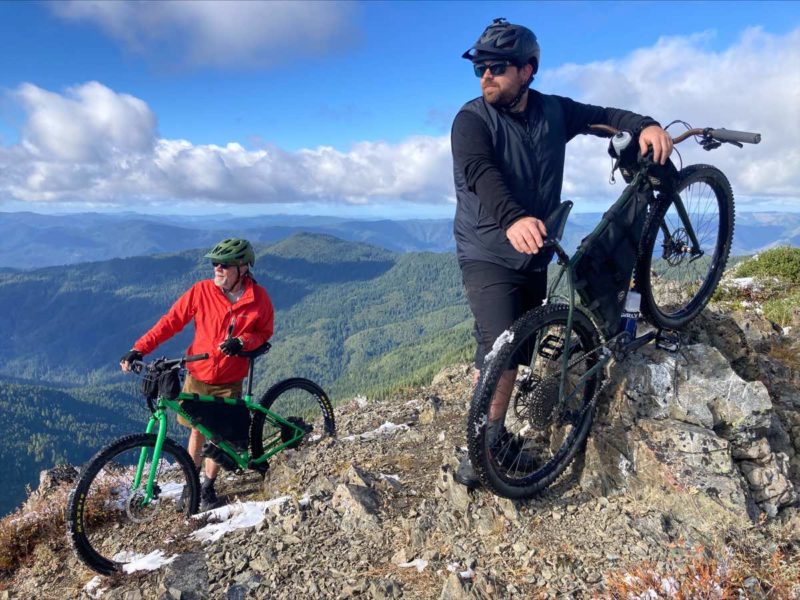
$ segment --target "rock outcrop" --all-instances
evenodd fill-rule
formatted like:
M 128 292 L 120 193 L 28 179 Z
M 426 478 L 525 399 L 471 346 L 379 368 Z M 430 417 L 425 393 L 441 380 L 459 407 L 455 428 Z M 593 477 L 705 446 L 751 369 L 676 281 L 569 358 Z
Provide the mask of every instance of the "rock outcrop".
M 263 482 L 255 473 L 226 477 L 219 487 L 230 503 L 282 498 L 264 508 L 263 522 L 196 546 L 158 571 L 102 580 L 87 588 L 94 575 L 80 564 L 60 538 L 34 553 L 7 584 L 7 597 L 198 598 L 501 598 L 610 597 L 615 575 L 630 573 L 643 565 L 666 578 L 699 557 L 734 556 L 742 545 L 754 552 L 800 547 L 800 513 L 798 506 L 800 426 L 796 368 L 771 349 L 796 342 L 757 324 L 745 328 L 726 316 L 706 312 L 689 332 L 678 354 L 648 346 L 612 368 L 612 377 L 603 392 L 586 450 L 553 486 L 529 502 L 513 502 L 480 490 L 469 492 L 452 479 L 464 442 L 464 429 L 471 392 L 472 368 L 458 365 L 441 372 L 428 387 L 377 404 L 360 398 L 336 407 L 339 437 L 278 455 Z M 767 588 L 754 571 L 746 596 L 755 597 Z

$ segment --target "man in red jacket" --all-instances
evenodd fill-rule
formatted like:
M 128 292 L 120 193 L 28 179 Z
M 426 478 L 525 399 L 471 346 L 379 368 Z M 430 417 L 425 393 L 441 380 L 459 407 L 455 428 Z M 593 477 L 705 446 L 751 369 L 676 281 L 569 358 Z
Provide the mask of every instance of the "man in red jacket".
M 144 334 L 120 360 L 122 371 L 129 371 L 131 361 L 140 360 L 183 329 L 193 319 L 195 324 L 195 336 L 187 351 L 187 355 L 208 353 L 209 359 L 186 364 L 188 372 L 183 388 L 184 392 L 216 396 L 241 397 L 243 380 L 248 373 L 248 359 L 236 355 L 243 350 L 253 350 L 266 342 L 273 334 L 274 309 L 267 291 L 256 283 L 250 271 L 255 261 L 254 249 L 247 240 L 234 238 L 221 241 L 204 257 L 211 260 L 214 271 L 214 278 L 197 282 L 177 300 L 170 309 L 148 332 Z M 201 487 L 201 510 L 209 510 L 220 505 L 213 486 L 220 466 L 206 455 L 212 448 L 207 444 L 204 449 L 205 437 L 194 427 L 189 437 L 188 451 L 198 468 L 206 453 L 205 478 Z

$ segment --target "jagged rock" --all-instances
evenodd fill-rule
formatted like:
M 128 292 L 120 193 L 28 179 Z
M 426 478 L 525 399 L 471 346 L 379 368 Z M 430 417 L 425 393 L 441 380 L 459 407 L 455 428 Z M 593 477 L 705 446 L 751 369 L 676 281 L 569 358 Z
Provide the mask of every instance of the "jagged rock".
M 425 425 L 434 422 L 438 414 L 442 404 L 442 400 L 438 396 L 432 395 L 427 397 L 424 407 L 420 413 L 419 418 L 419 423 Z
M 627 433 L 623 430 L 610 426 L 606 428 L 597 427 L 597 433 L 590 435 L 587 441 L 583 461 L 583 468 L 580 474 L 580 484 L 582 488 L 597 496 L 607 496 L 621 491 L 627 488 L 632 468 L 632 464 L 628 456 L 631 452 L 627 445 Z M 619 445 L 626 446 L 620 450 Z
M 452 366 L 439 374 L 431 386 L 400 392 L 388 402 L 349 402 L 335 406 L 339 441 L 312 443 L 274 457 L 264 485 L 255 472 L 219 480 L 220 491 L 229 498 L 264 500 L 289 495 L 291 499 L 267 510 L 263 523 L 196 548 L 206 565 L 208 598 L 328 599 L 340 597 L 373 598 L 509 598 L 608 597 L 607 575 L 645 562 L 660 573 L 679 573 L 697 544 L 712 552 L 734 540 L 744 540 L 764 558 L 773 546 L 787 552 L 787 560 L 797 560 L 800 543 L 800 510 L 791 503 L 799 473 L 800 376 L 790 360 L 796 353 L 784 334 L 779 340 L 787 345 L 769 355 L 756 354 L 764 387 L 725 363 L 730 359 L 745 364 L 749 356 L 727 332 L 727 349 L 714 331 L 703 333 L 675 356 L 648 346 L 612 368 L 613 377 L 603 394 L 585 451 L 556 483 L 534 499 L 518 502 L 497 498 L 481 487 L 472 492 L 452 480 L 465 440 L 465 410 L 473 390 L 471 365 Z M 81 589 L 92 575 L 60 544 L 39 544 L 35 556 L 22 563 L 11 587 L 11 598 L 85 597 Z M 167 569 L 106 580 L 104 599 L 172 597 L 183 594 L 175 584 L 162 585 Z M 756 573 L 744 594 L 755 598 L 764 588 Z M 757 500 L 761 510 L 777 519 L 752 522 Z M 424 572 L 398 567 L 418 560 L 427 562 Z M 411 424 L 411 428 L 392 433 L 386 424 Z
M 339 484 L 336 489 L 331 502 L 332 507 L 343 516 L 342 525 L 354 529 L 361 527 L 377 527 L 378 523 L 377 514 L 379 502 L 374 493 L 367 487 L 349 484 Z
M 440 474 L 437 484 L 437 495 L 442 497 L 457 510 L 463 512 L 467 511 L 470 505 L 471 501 L 470 493 L 465 486 L 455 481 L 454 476 L 455 469 L 457 469 L 459 459 L 454 456 L 448 456 L 445 460 L 440 469 Z
M 180 555 L 173 561 L 164 567 L 163 574 L 159 585 L 162 594 L 171 599 L 180 600 L 201 600 L 209 597 L 208 570 L 204 554 L 193 552 Z
M 368 488 L 372 486 L 374 479 L 369 473 L 359 467 L 355 464 L 351 464 L 342 478 L 342 482 L 348 484 Z
M 462 581 L 456 573 L 450 573 L 446 580 L 438 600 L 469 600 L 470 596 L 468 584 Z
M 640 422 L 636 433 L 638 437 L 633 443 L 635 474 L 631 481 L 636 488 L 648 487 L 657 496 L 666 494 L 674 497 L 663 499 L 672 509 L 686 517 L 704 515 L 712 522 L 726 517 L 715 513 L 730 512 L 732 519 L 755 518 L 756 512 L 752 500 L 731 458 L 728 442 L 706 429 L 693 425 L 672 420 L 646 420 Z M 709 519 L 712 513 L 716 519 Z
M 401 586 L 398 582 L 390 580 L 378 580 L 371 582 L 371 583 L 368 589 L 368 597 L 375 600 L 389 600 L 402 597 L 402 590 Z
M 45 496 L 48 492 L 64 484 L 72 484 L 77 480 L 79 473 L 75 467 L 69 464 L 61 464 L 49 469 L 40 471 L 39 484 L 32 496 L 34 498 Z

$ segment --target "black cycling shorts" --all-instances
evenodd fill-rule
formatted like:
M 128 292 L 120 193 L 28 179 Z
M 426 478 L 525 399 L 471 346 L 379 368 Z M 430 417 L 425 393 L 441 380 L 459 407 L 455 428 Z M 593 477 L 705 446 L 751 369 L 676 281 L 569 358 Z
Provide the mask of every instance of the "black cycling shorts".
M 461 263 L 462 277 L 468 301 L 475 319 L 474 336 L 477 342 L 475 357 L 475 367 L 481 369 L 485 356 L 491 349 L 495 340 L 512 325 L 514 321 L 528 311 L 541 305 L 547 294 L 547 270 L 523 272 L 492 263 L 479 261 L 465 261 Z

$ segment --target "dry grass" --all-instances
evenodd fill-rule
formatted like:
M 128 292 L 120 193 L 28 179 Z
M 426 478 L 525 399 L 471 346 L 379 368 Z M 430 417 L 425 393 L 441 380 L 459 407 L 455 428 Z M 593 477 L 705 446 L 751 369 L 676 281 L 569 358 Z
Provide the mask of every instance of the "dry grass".
M 66 506 L 71 484 L 65 483 L 42 496 L 32 495 L 19 510 L 0 520 L 0 587 L 14 575 L 15 571 L 31 557 L 38 545 L 64 539 Z
M 740 532 L 729 537 L 728 543 L 717 548 L 705 547 L 694 547 L 684 564 L 669 572 L 658 572 L 652 564 L 645 563 L 605 574 L 605 593 L 599 597 L 617 599 L 645 598 L 652 600 L 664 598 L 673 600 L 755 598 L 781 600 L 800 597 L 800 546 L 798 540 L 766 543 L 763 537 Z M 780 532 L 774 533 L 778 538 L 782 537 Z

